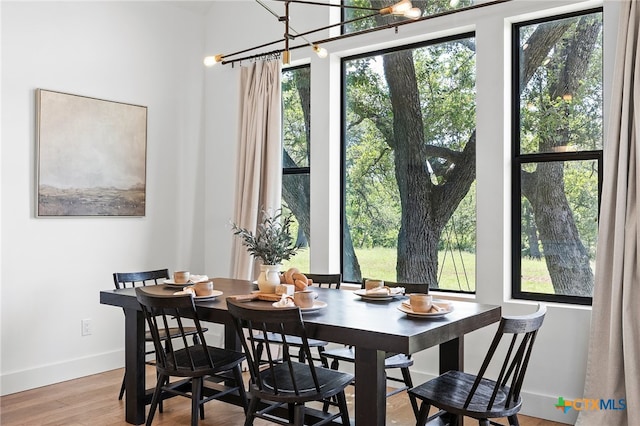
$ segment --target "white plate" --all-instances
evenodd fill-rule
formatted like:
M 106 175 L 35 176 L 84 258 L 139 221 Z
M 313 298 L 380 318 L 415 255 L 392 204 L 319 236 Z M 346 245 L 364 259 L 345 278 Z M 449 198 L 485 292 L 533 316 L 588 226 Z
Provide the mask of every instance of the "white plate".
M 397 308 L 402 312 L 406 314 L 410 317 L 417 318 L 440 318 L 444 316 L 453 311 L 453 305 L 450 305 L 450 309 L 446 311 L 434 312 L 424 312 L 426 313 L 415 312 L 409 307 L 407 307 L 404 303 L 400 303 Z
M 194 284 L 193 282 L 189 281 L 186 283 L 176 283 L 174 280 L 170 279 L 166 279 L 162 282 L 165 284 L 176 287 L 182 287 L 189 286 Z
M 401 294 L 387 294 L 381 293 L 375 294 L 377 293 L 367 294 L 365 289 L 359 289 L 354 291 L 354 295 L 355 294 L 364 299 L 367 300 L 379 301 L 390 300 L 397 296 L 401 296 Z
M 307 313 L 316 312 L 327 307 L 327 303 L 326 302 L 315 300 L 313 306 L 305 308 L 300 308 L 301 313 Z M 276 304 L 280 302 L 275 302 L 271 305 L 278 308 L 281 307 Z
M 222 291 L 214 290 L 213 289 L 212 294 L 204 296 L 194 296 L 194 300 L 205 300 L 214 299 L 219 296 L 223 294 L 223 292 Z

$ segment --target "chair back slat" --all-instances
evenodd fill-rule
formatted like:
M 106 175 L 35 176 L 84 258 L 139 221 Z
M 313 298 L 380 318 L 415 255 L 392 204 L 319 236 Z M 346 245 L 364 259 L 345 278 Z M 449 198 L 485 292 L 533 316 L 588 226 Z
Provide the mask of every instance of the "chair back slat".
M 429 293 L 429 285 L 426 283 L 406 283 L 390 281 L 385 280 L 384 285 L 391 288 L 402 287 L 405 289 L 405 294 L 418 293 Z M 361 285 L 361 288 L 365 288 L 366 281 L 373 278 L 363 278 Z
M 341 273 L 333 274 L 323 274 L 305 273 L 304 275 L 309 279 L 313 280 L 313 286 L 323 287 L 336 289 L 340 289 L 342 278 Z
M 533 314 L 515 317 L 503 316 L 489 349 L 465 402 L 464 407 L 469 407 L 481 382 L 486 379 L 486 375 L 488 368 L 491 364 L 503 338 L 510 337 L 507 351 L 503 361 L 500 365 L 500 369 L 485 410 L 491 410 L 501 389 L 510 384 L 504 405 L 507 409 L 519 401 L 520 392 L 537 332 L 542 325 L 546 312 L 546 306 L 539 304 L 537 311 Z
M 114 284 L 116 289 L 129 288 L 150 285 L 156 285 L 162 282 L 159 280 L 164 280 L 170 278 L 168 269 L 157 270 L 138 272 L 113 273 Z

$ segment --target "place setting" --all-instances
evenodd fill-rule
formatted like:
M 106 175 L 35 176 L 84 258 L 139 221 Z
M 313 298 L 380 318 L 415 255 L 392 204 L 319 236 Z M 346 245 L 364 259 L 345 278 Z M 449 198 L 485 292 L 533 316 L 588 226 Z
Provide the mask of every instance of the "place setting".
M 296 291 L 291 294 L 282 292 L 278 301 L 272 303 L 272 306 L 276 308 L 292 307 L 297 306 L 303 314 L 314 313 L 319 311 L 327 307 L 327 302 L 316 300 L 318 295 L 315 291 L 308 289 L 304 290 Z
M 409 301 L 404 301 L 396 308 L 411 318 L 428 319 L 441 318 L 453 311 L 453 304 L 449 301 L 434 299 L 431 295 L 425 294 L 409 294 Z
M 212 300 L 222 295 L 222 291 L 214 290 L 212 282 L 207 275 L 193 275 L 186 271 L 178 271 L 173 274 L 173 280 L 167 279 L 163 282 L 169 287 L 180 288 L 180 291 L 174 292 L 173 295 L 191 294 L 195 300 Z
M 394 298 L 405 295 L 405 287 L 391 287 L 385 286 L 383 280 L 371 280 L 367 279 L 365 282 L 365 288 L 356 290 L 353 292 L 363 300 L 376 302 L 393 300 Z

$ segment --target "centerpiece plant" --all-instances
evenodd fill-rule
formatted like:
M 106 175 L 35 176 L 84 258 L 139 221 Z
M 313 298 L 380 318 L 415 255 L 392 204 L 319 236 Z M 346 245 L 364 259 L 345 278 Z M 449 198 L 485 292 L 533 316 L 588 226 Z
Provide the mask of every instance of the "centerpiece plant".
M 262 210 L 262 220 L 258 223 L 255 233 L 234 223 L 232 225 L 234 235 L 238 236 L 247 250 L 253 257 L 262 260 L 261 273 L 258 279 L 258 284 L 261 292 L 274 293 L 276 285 L 280 284 L 279 268 L 283 260 L 288 260 L 294 256 L 301 247 L 296 245 L 291 235 L 290 229 L 293 222 L 293 214 L 283 214 L 282 208 L 268 211 Z

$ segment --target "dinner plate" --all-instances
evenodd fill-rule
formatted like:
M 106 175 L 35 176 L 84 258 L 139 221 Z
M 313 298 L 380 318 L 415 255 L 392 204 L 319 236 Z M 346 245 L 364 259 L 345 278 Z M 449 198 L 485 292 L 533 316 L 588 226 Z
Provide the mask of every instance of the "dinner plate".
M 165 279 L 163 282 L 164 284 L 175 287 L 184 287 L 189 286 L 194 284 L 193 282 L 189 281 L 186 283 L 176 283 L 174 280 L 170 279 Z
M 406 306 L 404 303 L 400 303 L 397 308 L 402 312 L 413 318 L 419 318 L 423 319 L 428 318 L 439 318 L 443 317 L 449 313 L 453 311 L 453 305 L 450 305 L 450 309 L 445 311 L 435 312 L 414 312 L 411 308 Z
M 214 290 L 213 289 L 212 294 L 204 296 L 194 296 L 194 300 L 205 300 L 214 299 L 219 296 L 223 294 L 223 292 L 222 291 Z
M 365 300 L 378 301 L 384 301 L 391 300 L 395 297 L 401 294 L 385 294 L 381 293 L 377 294 L 376 293 L 368 294 L 366 293 L 366 289 L 358 289 L 353 292 L 360 297 Z
M 315 300 L 313 306 L 305 308 L 300 308 L 301 313 L 309 313 L 316 312 L 327 307 L 327 303 L 323 301 L 321 301 Z M 276 304 L 279 302 L 275 302 L 271 305 L 278 308 L 281 307 Z

